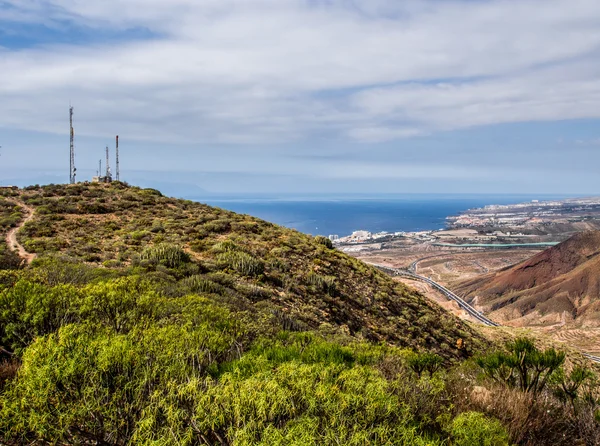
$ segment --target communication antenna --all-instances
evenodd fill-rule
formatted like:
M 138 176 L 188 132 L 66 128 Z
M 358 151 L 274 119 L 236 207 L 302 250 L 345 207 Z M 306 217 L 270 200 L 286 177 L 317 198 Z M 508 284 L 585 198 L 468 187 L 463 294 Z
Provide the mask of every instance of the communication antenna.
M 101 165 L 102 161 L 100 158 L 99 163 L 99 168 L 97 174 L 98 177 L 102 176 L 101 175 L 102 170 L 102 166 Z
M 73 112 L 74 110 L 72 106 L 70 106 L 70 183 L 75 185 L 76 181 L 76 176 L 75 157 L 74 140 L 73 117 Z
M 117 134 L 116 139 L 116 181 L 120 181 L 120 175 L 119 156 L 119 137 Z
M 106 146 L 106 180 L 109 181 L 111 180 L 111 174 L 109 162 L 109 148 L 110 147 Z

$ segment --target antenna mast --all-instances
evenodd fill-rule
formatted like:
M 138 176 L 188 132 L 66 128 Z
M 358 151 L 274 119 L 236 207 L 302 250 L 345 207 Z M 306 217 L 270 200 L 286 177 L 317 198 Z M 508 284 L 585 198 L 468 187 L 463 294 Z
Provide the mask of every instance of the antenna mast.
M 74 110 L 72 106 L 70 106 L 70 183 L 72 184 L 76 183 L 76 178 L 75 157 L 74 140 L 73 117 L 73 110 Z
M 111 181 L 111 174 L 109 162 L 109 148 L 110 147 L 106 146 L 106 181 L 109 182 Z
M 120 181 L 120 177 L 119 158 L 119 137 L 117 134 L 116 139 L 116 181 Z

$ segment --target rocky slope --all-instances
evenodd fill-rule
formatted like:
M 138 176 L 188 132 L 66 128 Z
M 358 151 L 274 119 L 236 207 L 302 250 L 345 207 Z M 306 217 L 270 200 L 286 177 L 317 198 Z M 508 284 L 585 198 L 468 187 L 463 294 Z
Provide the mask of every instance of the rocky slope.
M 546 250 L 515 266 L 493 273 L 463 282 L 456 287 L 457 291 L 497 319 L 505 321 L 520 321 L 532 324 L 553 324 L 574 323 L 590 326 L 597 326 L 600 322 L 600 231 L 585 231 L 577 234 L 559 245 Z

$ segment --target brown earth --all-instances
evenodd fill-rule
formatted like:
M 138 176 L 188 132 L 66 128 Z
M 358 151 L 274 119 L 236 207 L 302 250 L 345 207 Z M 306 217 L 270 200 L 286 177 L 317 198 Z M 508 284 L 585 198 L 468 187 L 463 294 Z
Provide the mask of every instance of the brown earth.
M 447 311 L 462 319 L 476 324 L 480 324 L 480 322 L 466 311 L 460 308 L 460 307 L 456 301 L 450 300 L 438 290 L 434 288 L 430 285 L 424 282 L 416 280 L 413 280 L 407 277 L 395 277 L 394 280 L 402 283 L 416 290 L 423 295 L 435 302 Z
M 575 235 L 566 241 L 552 248 L 548 249 L 517 265 L 461 282 L 453 288 L 496 320 L 529 326 L 570 325 L 575 324 L 580 327 L 589 327 L 600 326 L 600 231 L 587 231 Z
M 13 202 L 25 210 L 25 217 L 21 223 L 6 234 L 6 244 L 10 250 L 17 253 L 28 265 L 38 256 L 34 253 L 29 253 L 22 244 L 18 241 L 17 236 L 18 233 L 24 225 L 33 219 L 34 215 L 34 209 L 21 201 L 8 200 Z
M 407 268 L 416 261 L 416 272 L 421 275 L 430 277 L 437 282 L 449 287 L 454 290 L 454 284 L 472 278 L 480 277 L 484 274 L 503 269 L 521 262 L 539 253 L 539 249 L 469 249 L 452 249 L 432 247 L 430 250 L 402 249 L 392 249 L 368 252 L 356 253 L 355 256 L 367 262 L 383 265 L 395 268 Z

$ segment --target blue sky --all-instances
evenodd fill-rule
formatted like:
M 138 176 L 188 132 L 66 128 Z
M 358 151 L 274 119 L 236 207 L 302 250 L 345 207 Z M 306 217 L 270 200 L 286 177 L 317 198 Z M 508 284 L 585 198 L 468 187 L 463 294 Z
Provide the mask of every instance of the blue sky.
M 112 147 L 116 133 L 121 136 L 122 178 L 136 184 L 160 187 L 171 194 L 212 193 L 484 193 L 600 194 L 600 3 L 596 0 L 447 0 L 396 1 L 388 0 L 103 0 L 0 0 L 0 184 L 62 182 L 68 179 L 68 102 L 74 105 L 79 180 L 91 179 L 106 144 Z

